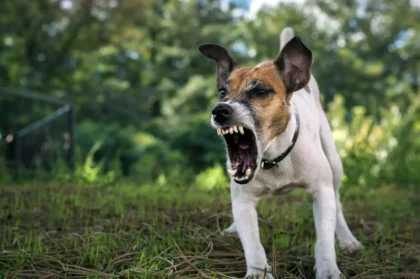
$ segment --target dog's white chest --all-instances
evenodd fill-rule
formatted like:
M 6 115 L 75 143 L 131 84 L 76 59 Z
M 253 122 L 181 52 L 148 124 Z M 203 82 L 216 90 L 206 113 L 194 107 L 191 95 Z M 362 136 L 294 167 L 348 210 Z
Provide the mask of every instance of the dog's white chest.
M 304 186 L 296 177 L 296 172 L 291 163 L 289 163 L 290 159 L 286 159 L 285 162 L 276 167 L 269 170 L 260 170 L 254 181 L 258 184 L 258 188 L 264 188 L 264 193 L 270 194 L 277 195 L 285 194 L 290 192 L 297 188 Z

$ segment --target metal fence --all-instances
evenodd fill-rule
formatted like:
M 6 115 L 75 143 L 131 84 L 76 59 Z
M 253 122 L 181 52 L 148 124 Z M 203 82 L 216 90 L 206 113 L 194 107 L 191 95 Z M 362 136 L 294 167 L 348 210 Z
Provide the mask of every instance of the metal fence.
M 27 174 L 39 169 L 48 170 L 54 170 L 54 163 L 59 158 L 71 165 L 74 157 L 75 129 L 75 110 L 73 104 L 57 98 L 48 97 L 40 94 L 7 88 L 0 87 L 0 161 L 17 177 Z

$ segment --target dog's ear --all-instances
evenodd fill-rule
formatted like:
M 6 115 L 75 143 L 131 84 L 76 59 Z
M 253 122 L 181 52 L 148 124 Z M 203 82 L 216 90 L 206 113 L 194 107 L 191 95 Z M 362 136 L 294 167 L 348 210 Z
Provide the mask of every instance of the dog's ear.
M 218 87 L 225 83 L 234 67 L 236 66 L 236 62 L 229 52 L 223 47 L 219 45 L 215 44 L 204 44 L 199 46 L 199 51 L 204 55 L 216 61 L 216 65 L 217 83 Z
M 312 52 L 303 44 L 299 37 L 296 36 L 287 43 L 281 51 L 277 58 L 274 61 L 274 62 L 281 74 L 285 83 L 287 94 L 292 93 L 306 86 L 310 79 L 311 73 L 312 56 Z

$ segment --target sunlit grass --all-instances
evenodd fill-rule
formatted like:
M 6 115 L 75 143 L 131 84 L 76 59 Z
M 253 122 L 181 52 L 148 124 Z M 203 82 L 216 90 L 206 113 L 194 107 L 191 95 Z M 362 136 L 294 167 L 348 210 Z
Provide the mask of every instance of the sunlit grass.
M 0 187 L 0 273 L 3 278 L 32 278 L 36 277 L 89 278 L 121 277 L 128 278 L 161 278 L 169 276 L 185 278 L 224 278 L 228 276 L 240 277 L 244 275 L 245 265 L 240 241 L 233 237 L 220 237 L 219 232 L 230 225 L 231 219 L 229 191 L 225 189 L 207 191 L 187 187 L 118 185 L 111 187 L 87 187 L 72 185 L 18 185 Z M 402 187 L 384 187 L 374 190 L 348 186 L 343 189 L 342 194 L 346 215 L 352 230 L 367 248 L 353 256 L 339 251 L 338 264 L 349 279 L 362 273 L 361 278 L 384 278 L 388 275 L 410 278 L 420 276 L 420 225 L 417 219 L 420 206 L 418 192 Z M 263 244 L 279 278 L 313 278 L 313 252 L 315 236 L 310 197 L 304 191 L 297 191 L 286 196 L 264 198 L 258 207 L 261 236 Z

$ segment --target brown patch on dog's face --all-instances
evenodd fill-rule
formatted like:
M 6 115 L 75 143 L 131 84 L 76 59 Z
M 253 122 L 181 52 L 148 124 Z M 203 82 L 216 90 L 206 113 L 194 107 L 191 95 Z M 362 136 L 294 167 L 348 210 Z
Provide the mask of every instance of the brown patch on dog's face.
M 290 117 L 287 107 L 292 94 L 286 92 L 286 88 L 281 75 L 276 66 L 273 62 L 265 62 L 263 65 L 252 68 L 237 68 L 232 71 L 227 82 L 228 92 L 222 101 L 231 100 L 245 104 L 252 112 L 255 123 L 256 129 L 264 146 L 271 140 L 285 130 Z

